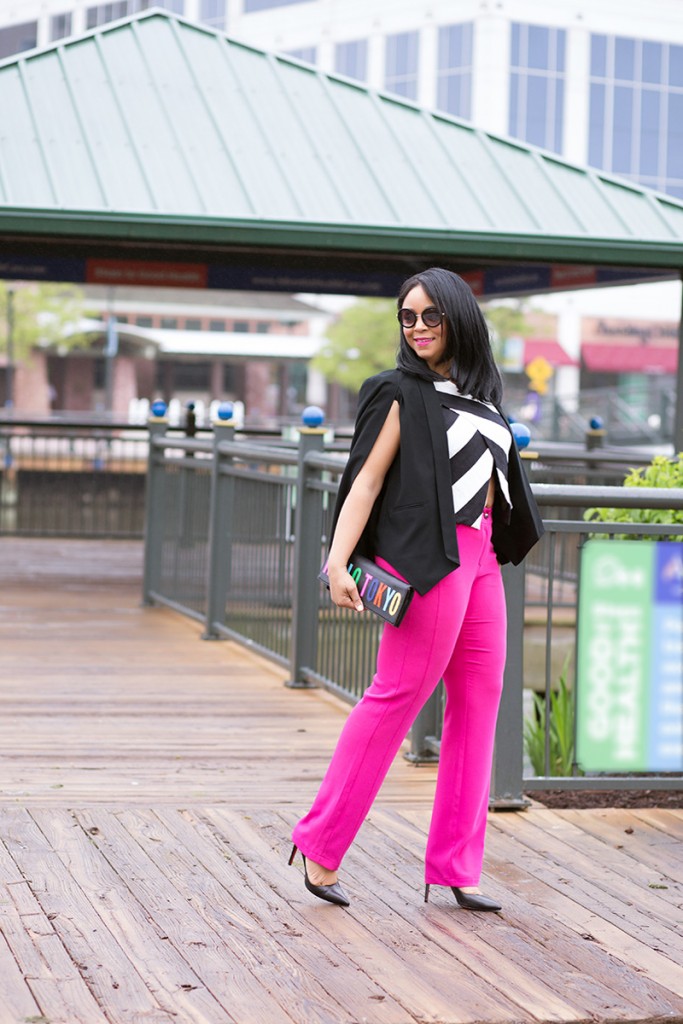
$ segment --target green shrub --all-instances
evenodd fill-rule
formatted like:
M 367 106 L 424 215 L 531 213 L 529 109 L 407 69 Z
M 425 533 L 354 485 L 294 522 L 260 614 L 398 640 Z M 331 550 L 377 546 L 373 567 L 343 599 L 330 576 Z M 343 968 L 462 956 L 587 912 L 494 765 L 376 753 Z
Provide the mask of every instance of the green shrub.
M 639 469 L 632 469 L 625 478 L 624 487 L 669 488 L 683 488 L 683 451 L 672 459 L 662 456 L 655 456 L 650 465 Z M 583 513 L 585 521 L 624 523 L 675 525 L 683 525 L 683 510 L 664 509 L 592 508 Z M 663 540 L 667 537 L 643 537 L 637 534 L 615 535 L 616 539 L 642 539 Z M 667 539 L 680 540 L 680 535 L 674 535 Z
M 570 776 L 574 774 L 574 720 L 575 714 L 573 696 L 567 685 L 566 676 L 571 655 L 568 655 L 558 680 L 558 688 L 550 692 L 549 737 L 549 756 L 548 775 L 553 776 Z M 524 744 L 536 776 L 545 776 L 545 743 L 546 729 L 544 697 L 534 693 L 532 714 L 526 721 L 524 727 Z

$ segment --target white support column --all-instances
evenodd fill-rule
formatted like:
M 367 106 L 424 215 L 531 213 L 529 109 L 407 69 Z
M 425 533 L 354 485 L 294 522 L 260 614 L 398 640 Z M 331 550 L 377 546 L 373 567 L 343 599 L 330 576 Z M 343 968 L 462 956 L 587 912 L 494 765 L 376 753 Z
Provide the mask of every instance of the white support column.
M 472 120 L 475 126 L 499 134 L 508 135 L 510 44 L 510 22 L 500 15 L 486 14 L 476 19 L 474 27 L 472 103 Z
M 239 33 L 240 20 L 242 11 L 242 0 L 226 0 L 226 8 L 225 29 L 228 34 L 233 37 L 237 36 Z
M 564 118 L 562 144 L 562 152 L 567 160 L 586 166 L 588 159 L 589 112 L 590 32 L 582 27 L 572 27 L 566 31 L 566 73 L 564 95 Z
M 435 109 L 437 102 L 438 36 L 438 28 L 431 22 L 422 26 L 419 33 L 418 70 L 418 81 L 417 102 L 428 109 Z
M 75 36 L 83 34 L 86 30 L 86 11 L 85 6 L 79 6 L 73 9 L 72 13 L 71 34 Z
M 200 19 L 200 5 L 199 0 L 185 0 L 184 9 L 184 16 L 190 20 L 198 23 Z
M 323 38 L 318 43 L 316 47 L 317 58 L 316 65 L 320 70 L 327 72 L 334 72 L 334 55 L 335 49 L 333 41 L 328 38 Z
M 384 89 L 385 63 L 385 39 L 384 34 L 374 27 L 368 38 L 368 85 L 373 88 L 378 89 Z
M 47 13 L 42 13 L 37 20 L 37 35 L 36 44 L 38 48 L 46 47 L 51 42 L 50 35 L 50 24 L 51 16 Z

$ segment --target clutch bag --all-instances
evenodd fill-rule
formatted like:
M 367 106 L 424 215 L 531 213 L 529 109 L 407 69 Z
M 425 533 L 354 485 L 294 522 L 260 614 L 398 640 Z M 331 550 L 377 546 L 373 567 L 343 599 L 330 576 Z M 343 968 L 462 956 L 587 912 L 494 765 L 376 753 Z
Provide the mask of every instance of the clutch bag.
M 398 626 L 402 620 L 413 594 L 413 587 L 403 580 L 395 576 L 369 559 L 353 553 L 346 569 L 354 579 L 364 608 L 373 613 L 394 626 Z M 327 560 L 317 577 L 328 587 Z

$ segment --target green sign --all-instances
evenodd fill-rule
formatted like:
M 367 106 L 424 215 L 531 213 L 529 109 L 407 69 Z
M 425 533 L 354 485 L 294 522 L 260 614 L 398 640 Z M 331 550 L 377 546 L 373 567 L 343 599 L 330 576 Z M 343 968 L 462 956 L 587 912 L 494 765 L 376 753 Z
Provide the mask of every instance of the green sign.
M 583 547 L 581 563 L 577 672 L 577 761 L 586 772 L 654 772 L 683 770 L 683 542 L 606 541 L 591 540 Z

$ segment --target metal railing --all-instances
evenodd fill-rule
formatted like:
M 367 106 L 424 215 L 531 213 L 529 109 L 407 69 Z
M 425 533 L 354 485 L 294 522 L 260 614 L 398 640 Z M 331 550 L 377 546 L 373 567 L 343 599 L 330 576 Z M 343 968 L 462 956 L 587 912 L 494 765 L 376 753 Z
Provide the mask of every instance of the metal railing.
M 144 534 L 146 481 L 149 455 L 149 433 L 146 426 L 78 413 L 39 419 L 0 418 L 0 536 L 59 537 L 141 539 Z M 283 431 L 250 426 L 241 432 L 245 437 L 262 439 L 273 445 L 281 443 Z M 188 485 L 177 464 L 168 485 L 171 509 L 183 501 L 173 490 Z M 188 566 L 179 569 L 174 563 L 184 558 L 182 551 L 166 555 L 167 572 L 187 577 L 193 570 Z M 212 431 L 198 427 L 195 438 L 211 448 Z M 186 426 L 175 425 L 166 429 L 179 442 L 186 437 Z M 187 514 L 200 518 L 202 503 L 197 499 L 196 508 Z M 208 491 L 203 506 L 208 503 Z
M 676 397 L 675 384 L 669 376 L 651 376 L 629 386 L 580 389 L 579 393 L 547 395 L 540 398 L 537 418 L 534 425 L 535 436 L 551 441 L 582 442 L 592 417 L 600 416 L 612 444 L 661 444 L 673 441 Z M 526 401 L 524 391 L 516 391 L 513 386 L 506 388 L 509 403 L 514 394 L 517 406 L 523 406 Z
M 8 420 L 0 423 L 0 535 L 74 537 L 139 538 L 143 535 L 148 442 L 146 427 L 76 421 L 43 422 Z
M 325 555 L 334 500 L 345 457 L 324 450 L 323 430 L 302 431 L 299 444 L 279 447 L 235 439 L 231 426 L 216 426 L 212 443 L 177 439 L 165 435 L 163 423 L 151 427 L 143 600 L 166 604 L 204 622 L 204 638 L 234 638 L 288 668 L 290 687 L 323 686 L 353 704 L 371 682 L 382 627 L 377 617 L 337 609 L 316 577 Z M 492 792 L 495 807 L 522 807 L 525 790 L 548 788 L 665 788 L 683 785 L 682 777 L 552 777 L 547 753 L 544 775 L 524 778 L 523 711 L 525 687 L 546 696 L 546 705 L 568 653 L 573 658 L 576 641 L 577 588 L 580 546 L 589 534 L 635 533 L 642 536 L 680 536 L 683 540 L 683 526 L 635 525 L 585 522 L 580 512 L 591 506 L 683 509 L 683 490 L 654 490 L 642 488 L 557 486 L 552 484 L 532 486 L 542 510 L 563 509 L 567 518 L 545 518 L 547 533 L 523 566 L 503 568 L 508 612 L 508 660 L 497 737 Z M 411 759 L 417 762 L 438 758 L 444 698 L 440 686 L 418 717 L 411 732 Z

